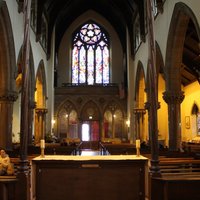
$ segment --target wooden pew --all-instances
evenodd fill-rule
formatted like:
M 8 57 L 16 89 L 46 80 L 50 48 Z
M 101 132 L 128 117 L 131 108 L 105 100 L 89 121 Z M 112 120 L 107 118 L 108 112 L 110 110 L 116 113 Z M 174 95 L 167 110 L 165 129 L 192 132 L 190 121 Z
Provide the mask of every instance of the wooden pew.
M 200 186 L 200 177 L 195 175 L 196 176 L 191 176 L 177 175 L 176 173 L 176 176 L 172 176 L 166 175 L 168 176 L 163 175 L 160 177 L 155 177 L 151 179 L 151 199 L 154 200 L 187 200 L 191 199 L 192 200 L 196 200 L 200 199 L 200 194 L 199 190 Z
M 111 155 L 127 155 L 136 154 L 135 144 L 134 146 L 134 144 L 126 143 L 116 144 L 102 143 L 103 145 Z
M 170 157 L 170 158 L 162 156 L 159 160 L 160 160 L 159 164 L 161 173 L 161 177 L 154 177 L 150 179 L 151 181 L 151 198 L 154 200 L 186 200 L 190 199 L 195 200 L 200 199 L 200 195 L 199 191 L 200 185 L 200 160 L 195 159 L 192 157 Z
M 3 200 L 15 200 L 16 186 L 17 180 L 16 176 L 0 176 L 0 199 Z
M 167 174 L 172 175 L 178 173 L 178 175 L 185 174 L 191 174 L 191 175 L 195 173 L 200 174 L 200 160 L 195 159 L 191 157 L 186 157 L 188 158 L 161 158 L 159 164 L 161 173 L 163 174 Z

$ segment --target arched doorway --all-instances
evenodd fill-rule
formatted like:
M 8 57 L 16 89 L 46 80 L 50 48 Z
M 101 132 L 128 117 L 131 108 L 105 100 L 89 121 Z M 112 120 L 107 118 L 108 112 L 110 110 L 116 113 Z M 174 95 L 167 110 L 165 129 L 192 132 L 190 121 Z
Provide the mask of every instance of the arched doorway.
M 92 101 L 88 101 L 83 107 L 81 111 L 80 118 L 81 134 L 81 140 L 84 141 L 99 141 L 101 137 L 100 120 L 101 120 L 100 116 L 100 111 L 96 104 Z

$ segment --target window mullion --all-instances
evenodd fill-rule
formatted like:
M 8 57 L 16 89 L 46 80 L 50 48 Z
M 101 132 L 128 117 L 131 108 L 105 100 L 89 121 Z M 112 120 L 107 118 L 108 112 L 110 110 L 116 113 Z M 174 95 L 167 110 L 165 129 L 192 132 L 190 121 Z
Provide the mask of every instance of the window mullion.
M 101 51 L 102 65 L 102 84 L 104 83 L 103 79 L 104 81 L 104 66 L 103 57 L 104 59 L 103 54 L 103 48 L 101 46 Z
M 93 60 L 94 64 L 94 82 L 96 85 L 96 74 L 97 76 L 96 71 L 96 45 L 93 51 L 94 53 L 94 62 Z
M 80 47 L 78 47 L 78 84 L 80 84 Z
M 88 84 L 88 47 L 86 47 L 86 61 L 85 66 L 86 64 L 85 74 L 85 76 L 86 80 L 85 78 L 87 86 Z

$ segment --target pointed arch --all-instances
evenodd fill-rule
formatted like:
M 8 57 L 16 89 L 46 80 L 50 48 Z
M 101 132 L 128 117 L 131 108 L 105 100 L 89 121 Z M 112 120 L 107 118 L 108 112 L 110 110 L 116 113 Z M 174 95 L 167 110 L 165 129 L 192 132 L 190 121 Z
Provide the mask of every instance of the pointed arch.
M 73 102 L 69 100 L 65 100 L 58 108 L 58 112 L 57 110 L 56 117 L 57 129 L 56 131 L 61 139 L 65 138 L 78 138 L 78 113 L 76 108 Z
M 2 148 L 9 149 L 9 151 L 12 147 L 12 124 L 13 116 L 12 118 L 13 112 L 13 102 L 17 100 L 17 95 L 15 85 L 15 79 L 16 65 L 14 40 L 13 35 L 12 26 L 7 5 L 5 1 L 0 1 L 0 101 L 0 115 L 3 116 L 0 121 L 0 145 Z
M 157 44 L 157 40 L 155 43 L 156 47 L 156 63 L 157 73 L 160 73 L 163 77 L 165 80 L 165 73 L 164 62 L 160 47 L 158 43 Z
M 81 120 L 84 120 L 82 121 L 87 120 L 85 121 L 90 120 L 100 120 L 100 111 L 97 105 L 93 100 L 89 100 L 82 108 L 80 115 Z
M 177 91 L 181 92 L 181 79 L 179 71 L 181 63 L 182 63 L 182 55 L 185 37 L 188 26 L 189 20 L 191 19 L 194 24 L 195 28 L 197 32 L 198 38 L 200 38 L 200 29 L 196 17 L 191 9 L 185 4 L 181 2 L 177 3 L 176 4 L 173 13 L 170 25 L 167 43 L 165 66 L 166 72 L 166 89 L 169 90 Z
M 47 95 L 46 82 L 46 76 L 45 71 L 44 62 L 45 61 L 41 60 L 38 66 L 38 69 L 36 75 L 36 91 L 35 96 L 36 100 L 35 98 L 37 105 L 37 107 L 44 108 L 46 107 L 46 99 Z
M 145 104 L 147 100 L 147 96 L 146 92 L 147 90 L 148 84 L 146 84 L 146 80 L 145 76 L 144 69 L 143 65 L 141 61 L 139 61 L 137 67 L 136 78 L 136 82 L 135 97 L 134 116 L 135 120 L 134 122 L 135 138 L 139 139 L 142 141 L 146 141 L 148 138 L 147 134 L 148 135 L 146 126 L 147 122 L 146 113 Z
M 7 6 L 5 1 L 1 1 L 0 4 L 0 53 L 0 93 L 1 95 L 6 92 L 8 91 L 10 92 L 14 92 L 15 90 L 15 78 L 14 80 L 16 69 L 15 54 L 15 50 L 13 34 L 11 22 Z
M 197 104 L 194 102 L 194 103 L 191 110 L 191 115 L 198 115 L 196 114 L 200 113 L 200 110 Z
M 135 90 L 135 107 L 138 108 L 144 108 L 144 104 L 146 99 L 145 90 L 146 92 L 146 85 L 144 69 L 143 65 L 141 61 L 139 61 L 137 67 L 136 77 Z
M 176 150 L 181 148 L 181 141 L 182 133 L 180 123 L 181 125 L 181 104 L 184 98 L 184 93 L 181 89 L 181 75 L 180 70 L 182 63 L 182 58 L 185 38 L 188 27 L 190 20 L 193 22 L 197 32 L 198 38 L 200 38 L 200 32 L 196 17 L 193 12 L 186 4 L 180 2 L 176 3 L 174 9 L 170 24 L 167 42 L 165 67 L 166 75 L 166 90 L 163 96 L 168 105 L 168 117 L 169 139 L 169 150 Z
M 71 73 L 72 75 L 71 80 L 72 84 L 85 84 L 89 85 L 100 84 L 106 84 L 110 83 L 110 45 L 109 36 L 106 30 L 98 24 L 92 20 L 89 20 L 77 28 L 74 32 L 72 36 L 72 62 Z
M 43 60 L 41 60 L 39 64 L 38 69 L 36 75 L 35 87 L 36 89 L 34 95 L 35 100 L 36 104 L 35 113 L 35 134 L 35 142 L 36 144 L 40 142 L 41 139 L 45 139 L 46 133 L 46 114 L 48 111 L 46 108 L 46 101 L 47 97 L 46 92 L 46 80 L 45 69 Z
M 57 111 L 55 114 L 57 116 L 59 116 L 60 112 L 62 112 L 63 109 L 66 113 L 68 113 L 72 110 L 76 110 L 77 112 L 77 109 L 75 105 L 71 100 L 68 99 L 64 101 L 58 106 Z
M 17 60 L 16 79 L 16 87 L 19 97 L 19 99 L 15 102 L 14 106 L 13 125 L 13 131 L 14 139 L 17 143 L 19 139 L 20 125 L 20 104 L 21 96 L 22 76 L 22 72 L 23 68 L 22 63 L 22 47 L 21 47 L 19 52 Z M 28 85 L 29 101 L 29 108 L 28 106 L 29 112 L 29 117 L 28 121 L 29 125 L 28 142 L 30 144 L 32 144 L 33 126 L 33 118 L 34 114 L 33 111 L 35 107 L 34 92 L 35 94 L 35 77 L 34 62 L 32 48 L 30 45 L 29 58 L 29 81 Z
M 125 116 L 124 112 L 122 108 L 118 102 L 114 100 L 110 100 L 105 107 L 103 115 L 103 138 L 110 138 L 114 139 L 118 138 L 118 140 L 120 143 L 122 139 L 125 138 L 124 133 L 123 135 L 125 128 Z

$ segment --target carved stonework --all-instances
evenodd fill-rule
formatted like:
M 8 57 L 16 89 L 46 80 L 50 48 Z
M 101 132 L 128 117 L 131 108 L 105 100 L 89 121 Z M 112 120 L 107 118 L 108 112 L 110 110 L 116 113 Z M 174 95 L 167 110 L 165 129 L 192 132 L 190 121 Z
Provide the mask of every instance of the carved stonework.
M 23 12 L 23 4 L 24 4 L 23 0 L 17 0 L 18 6 L 18 11 L 19 13 Z
M 167 104 L 181 104 L 184 99 L 185 96 L 183 91 L 177 92 L 169 91 L 167 91 L 163 93 L 163 98 Z
M 16 92 L 12 92 L 14 93 L 4 94 L 0 94 L 0 101 L 11 102 L 13 102 L 17 100 L 18 96 Z
M 146 110 L 141 108 L 134 108 L 134 114 L 137 115 L 142 115 L 146 114 Z
M 77 101 L 77 104 L 81 105 L 83 101 L 84 100 L 80 97 L 78 97 L 76 103 Z
M 66 102 L 68 103 L 65 103 L 64 108 L 67 114 L 69 114 L 73 108 L 72 104 L 70 102 Z
M 48 111 L 48 109 L 44 108 L 36 108 L 35 111 L 38 115 L 45 115 Z
M 145 107 L 144 108 L 149 111 L 150 109 L 151 103 L 150 102 L 146 102 L 145 105 Z M 156 102 L 159 103 L 157 105 L 157 109 L 160 109 L 160 102 Z

